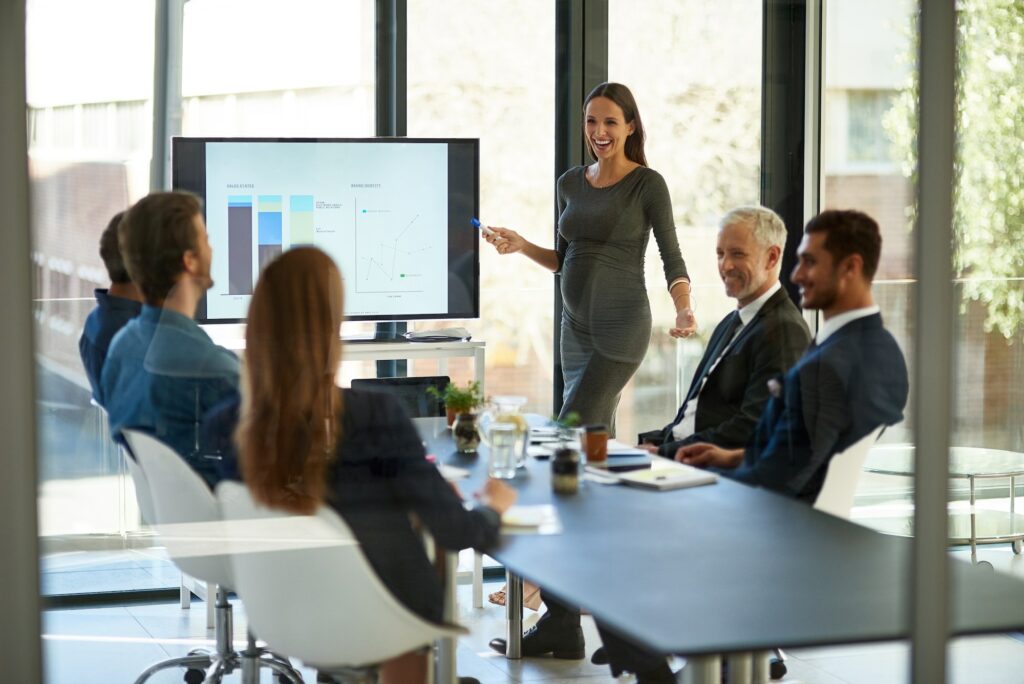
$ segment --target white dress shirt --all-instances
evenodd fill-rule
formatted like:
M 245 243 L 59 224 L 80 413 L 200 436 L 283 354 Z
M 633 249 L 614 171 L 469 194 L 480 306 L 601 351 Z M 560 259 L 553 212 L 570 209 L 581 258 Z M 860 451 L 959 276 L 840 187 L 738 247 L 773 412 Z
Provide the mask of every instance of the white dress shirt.
M 825 321 L 818 330 L 815 339 L 815 343 L 819 345 L 823 343 L 832 335 L 844 326 L 855 320 L 876 314 L 880 312 L 880 308 L 876 305 L 851 310 L 835 316 Z
M 738 310 L 741 324 L 737 328 L 732 338 L 715 360 L 703 379 L 695 397 L 687 403 L 682 420 L 673 426 L 672 431 L 674 439 L 681 440 L 693 435 L 696 431 L 695 424 L 695 417 L 699 395 L 706 383 L 707 379 L 731 346 L 733 342 L 740 333 L 755 317 L 769 298 L 781 289 L 781 285 L 777 280 L 768 290 L 756 299 Z

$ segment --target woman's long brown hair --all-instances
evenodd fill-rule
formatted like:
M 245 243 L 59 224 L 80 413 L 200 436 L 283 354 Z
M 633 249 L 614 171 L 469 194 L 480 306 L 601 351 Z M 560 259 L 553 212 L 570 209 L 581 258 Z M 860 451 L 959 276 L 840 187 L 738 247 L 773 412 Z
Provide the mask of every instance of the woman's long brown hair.
M 327 468 L 333 460 L 340 432 L 341 396 L 334 379 L 341 356 L 340 328 L 343 315 L 343 293 L 340 272 L 330 257 L 312 246 L 288 250 L 265 268 L 253 293 L 248 314 L 241 417 L 235 435 L 243 478 L 254 498 L 264 505 L 297 513 L 311 513 L 325 497 Z

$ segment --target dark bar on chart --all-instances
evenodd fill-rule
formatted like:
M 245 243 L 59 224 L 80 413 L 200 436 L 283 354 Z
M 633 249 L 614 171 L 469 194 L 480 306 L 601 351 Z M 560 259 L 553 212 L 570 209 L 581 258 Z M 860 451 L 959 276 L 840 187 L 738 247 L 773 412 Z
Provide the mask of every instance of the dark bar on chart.
M 230 295 L 251 295 L 253 286 L 252 251 L 252 212 L 252 196 L 232 196 L 228 196 L 228 289 Z

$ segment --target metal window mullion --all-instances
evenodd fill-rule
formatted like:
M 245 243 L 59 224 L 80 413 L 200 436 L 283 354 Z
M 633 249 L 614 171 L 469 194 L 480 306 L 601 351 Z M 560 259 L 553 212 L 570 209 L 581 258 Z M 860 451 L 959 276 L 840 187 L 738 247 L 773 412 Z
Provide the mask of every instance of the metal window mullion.
M 31 244 L 27 143 L 25 2 L 0 2 L 0 81 L 4 86 L 0 91 L 0 203 L 4 208 L 5 228 L 0 234 L 0 287 L 5 295 L 4 324 L 0 337 L 4 354 L 0 358 L 0 370 L 7 399 L 0 414 L 0 429 L 4 442 L 4 476 L 0 481 L 0 536 L 4 544 L 4 559 L 0 566 L 0 613 L 9 629 L 4 629 L 4 678 L 13 682 L 42 682 L 37 507 L 36 396 L 35 392 L 34 335 Z
M 954 293 L 952 281 L 953 207 L 955 132 L 955 79 L 956 27 L 955 6 L 951 0 L 922 1 L 920 13 L 920 75 L 918 147 L 918 218 L 915 230 L 917 280 L 913 376 L 915 459 L 915 502 L 912 574 L 908 576 L 912 641 L 911 672 L 913 683 L 946 682 L 948 672 L 946 647 L 950 629 L 951 586 L 947 553 L 948 523 L 947 511 L 950 434 L 953 395 Z
M 150 189 L 156 191 L 170 189 L 170 138 L 181 134 L 182 118 L 182 104 L 181 91 L 184 7 L 185 0 L 155 0 L 154 71 L 152 109 L 153 119 L 152 150 L 150 172 Z
M 386 137 L 401 137 L 407 134 L 407 0 L 375 0 L 375 135 Z M 375 362 L 377 377 L 403 377 L 407 375 L 407 360 L 384 360 Z M 394 337 L 407 331 L 407 322 L 390 322 L 376 323 L 376 335 Z
M 821 134 L 822 122 L 822 103 L 824 88 L 824 68 L 823 33 L 826 5 L 822 0 L 808 0 L 806 5 L 805 86 L 804 106 L 805 128 L 804 163 L 804 201 L 803 220 L 804 224 L 820 212 L 823 180 L 821 172 L 822 140 Z
M 407 136 L 407 0 L 376 0 L 375 91 L 376 113 L 375 135 L 391 137 Z
M 795 253 L 801 237 L 805 214 L 807 135 L 807 115 L 817 109 L 807 102 L 815 94 L 806 92 L 809 83 L 820 82 L 820 74 L 809 73 L 807 66 L 808 54 L 820 53 L 820 25 L 808 28 L 809 16 L 815 14 L 804 0 L 763 0 L 761 142 L 761 204 L 776 211 L 784 221 L 788 235 L 784 251 L 780 280 L 793 300 L 799 301 L 798 292 L 788 278 L 795 261 Z M 819 46 L 807 46 L 810 36 L 818 36 Z M 808 0 L 817 8 L 819 0 Z M 811 125 L 820 126 L 820 121 L 810 121 Z
M 590 90 L 608 79 L 608 0 L 556 0 L 555 127 L 555 157 L 553 182 L 569 168 L 586 162 L 582 128 L 583 102 Z M 564 387 L 560 357 L 560 326 L 563 304 L 560 289 L 560 275 L 554 276 L 553 336 L 553 406 L 555 414 L 561 410 Z M 557 232 L 558 209 L 555 201 L 552 246 Z

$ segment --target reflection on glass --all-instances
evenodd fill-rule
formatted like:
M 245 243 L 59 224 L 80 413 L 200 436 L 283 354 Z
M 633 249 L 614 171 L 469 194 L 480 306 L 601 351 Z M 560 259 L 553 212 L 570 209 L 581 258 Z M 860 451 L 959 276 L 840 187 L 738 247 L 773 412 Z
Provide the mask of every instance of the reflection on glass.
M 916 4 L 913 0 L 852 2 L 845 0 L 830 4 L 826 14 L 822 119 L 822 208 L 856 208 L 878 220 L 883 239 L 882 257 L 874 280 L 873 295 L 887 329 L 895 336 L 912 374 L 914 262 L 911 222 L 914 188 L 902 150 L 916 146 L 916 124 L 909 115 L 900 119 L 898 111 L 911 96 L 909 87 L 916 73 Z M 905 521 L 912 497 L 912 479 L 868 474 L 861 478 L 854 515 L 868 522 L 885 517 Z M 879 440 L 883 445 L 911 445 L 912 395 L 901 424 L 887 428 Z
M 757 203 L 759 197 L 760 153 L 762 3 L 752 0 L 712 3 L 682 2 L 648 4 L 616 0 L 609 1 L 609 79 L 626 84 L 634 93 L 647 131 L 647 155 L 651 165 L 663 175 L 670 189 L 679 243 L 692 281 L 699 338 L 679 341 L 666 334 L 674 316 L 653 242 L 646 259 L 646 278 L 655 326 L 645 360 L 622 395 L 617 414 L 617 433 L 629 441 L 639 432 L 661 428 L 674 417 L 713 328 L 735 305 L 722 288 L 715 257 L 718 221 L 727 210 L 739 205 Z
M 373 53 L 374 47 L 373 4 L 359 0 L 293 0 L 285 10 L 274 10 L 271 4 L 254 5 L 246 0 L 189 0 L 184 9 L 182 84 L 182 134 L 197 136 L 288 136 L 359 137 L 373 135 L 374 107 Z
M 141 526 L 133 491 L 120 454 L 109 439 L 102 413 L 90 403 L 91 389 L 79 357 L 78 342 L 85 319 L 95 305 L 94 289 L 107 287 L 110 281 L 99 254 L 99 239 L 109 220 L 145 192 L 149 182 L 154 2 L 150 1 L 108 0 L 102 9 L 70 0 L 31 0 L 27 5 L 26 45 L 30 190 L 32 214 L 40 480 L 39 503 L 42 562 L 42 592 L 46 594 L 153 588 L 155 577 L 146 571 L 128 572 L 117 587 L 114 573 L 94 571 L 100 563 L 119 564 L 124 558 L 98 555 L 99 551 L 146 541 L 121 541 Z M 137 563 L 125 561 L 120 568 L 139 568 Z
M 537 244 L 553 246 L 554 180 L 553 176 L 554 134 L 555 4 L 544 0 L 518 0 L 500 3 L 483 3 L 472 0 L 447 0 L 441 3 L 411 0 L 408 4 L 408 135 L 415 137 L 478 137 L 480 141 L 480 220 L 485 224 L 512 227 Z M 445 326 L 464 325 L 475 339 L 487 341 L 485 394 L 527 396 L 524 411 L 550 415 L 552 404 L 552 277 L 542 269 L 525 266 L 521 258 L 503 257 L 481 241 L 480 260 L 481 314 L 479 320 L 445 322 Z M 439 39 L 457 25 L 462 35 L 474 37 L 453 48 Z M 453 381 L 463 382 L 473 377 L 449 371 Z

